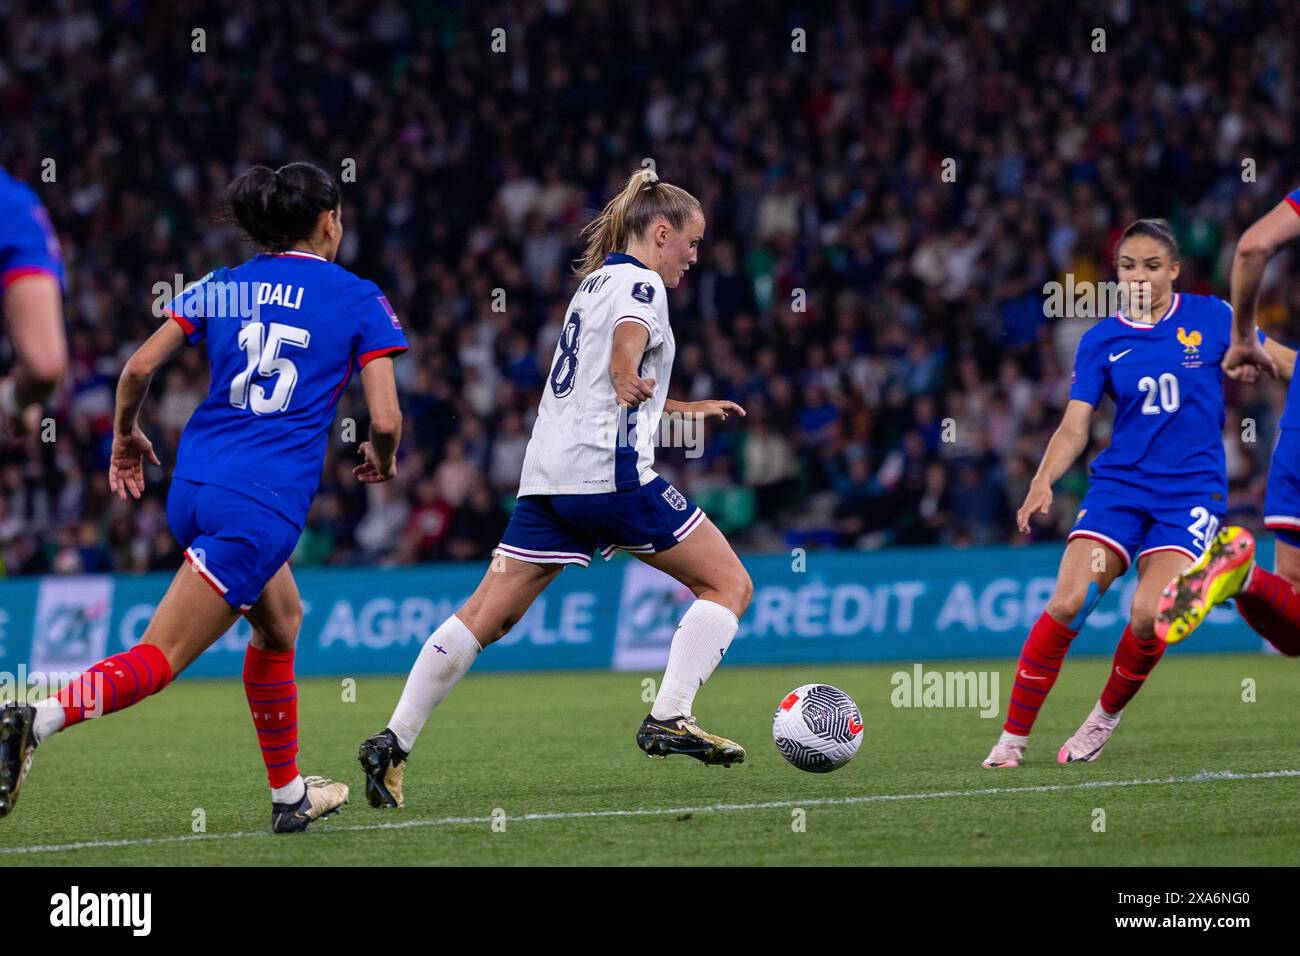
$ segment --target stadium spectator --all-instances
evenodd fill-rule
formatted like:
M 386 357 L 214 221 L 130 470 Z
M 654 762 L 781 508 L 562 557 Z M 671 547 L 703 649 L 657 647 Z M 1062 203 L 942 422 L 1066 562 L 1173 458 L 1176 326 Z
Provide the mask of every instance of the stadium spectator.
M 0 438 L 0 574 L 145 570 L 177 563 L 158 508 L 119 512 L 105 494 L 112 388 L 124 358 L 156 325 L 154 284 L 190 281 L 247 255 L 234 231 L 210 227 L 219 187 L 251 164 L 309 159 L 342 173 L 348 231 L 339 262 L 385 288 L 411 339 L 413 360 L 397 366 L 407 431 L 396 482 L 360 489 L 349 477 L 365 407 L 356 389 L 342 400 L 321 489 L 295 560 L 305 564 L 484 559 L 504 521 L 573 283 L 567 267 L 579 247 L 578 228 L 645 156 L 711 210 L 700 264 L 671 296 L 678 355 L 673 397 L 727 396 L 748 407 L 749 418 L 710 433 L 700 459 L 665 453 L 664 466 L 687 494 L 730 503 L 728 534 L 739 548 L 782 547 L 791 533 L 848 547 L 1018 542 L 1010 515 L 1066 401 L 1074 344 L 1092 318 L 1047 314 L 1045 284 L 1110 279 L 1117 232 L 1141 214 L 1168 217 L 1185 249 L 1181 289 L 1223 294 L 1235 237 L 1300 177 L 1291 140 L 1300 123 L 1300 6 L 1269 0 L 1163 8 L 1133 4 L 951 4 L 922 28 L 907 5 L 833 3 L 801 14 L 739 17 L 741 2 L 580 5 L 567 0 L 511 6 L 507 55 L 481 41 L 498 23 L 487 5 L 337 2 L 295 19 L 248 0 L 193 5 L 183 16 L 161 5 L 9 2 L 0 43 L 0 164 L 35 187 L 65 245 L 69 374 L 49 405 L 56 440 Z M 1256 527 L 1281 394 L 1276 385 L 1230 386 L 1231 520 Z M 180 428 L 207 386 L 201 355 L 191 350 L 160 383 L 143 421 L 165 466 L 149 475 L 149 496 L 164 494 Z M 1300 315 L 1300 284 L 1271 271 L 1259 315 L 1266 329 L 1289 343 L 1288 316 Z M 1062 481 L 1053 522 L 1035 528 L 1036 539 L 1063 536 L 1084 489 L 1086 456 Z M 208 53 L 190 53 L 190 20 L 208 27 Z M 1087 44 L 1094 25 L 1108 26 L 1108 52 L 1094 55 Z M 808 30 L 808 53 L 790 50 L 790 27 Z M 1037 37 L 1077 37 L 1075 56 Z M 1145 52 L 1174 45 L 1180 56 L 1153 60 Z M 1253 182 L 1241 176 L 1245 156 L 1258 161 Z M 1099 421 L 1090 455 L 1105 444 L 1107 427 Z M 47 156 L 58 164 L 53 182 L 40 175 Z

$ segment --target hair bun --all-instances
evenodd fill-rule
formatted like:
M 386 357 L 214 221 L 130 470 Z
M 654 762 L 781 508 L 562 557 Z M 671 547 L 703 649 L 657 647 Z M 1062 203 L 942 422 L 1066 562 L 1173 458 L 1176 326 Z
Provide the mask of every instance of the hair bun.
M 282 251 L 311 236 L 321 213 L 338 209 L 341 196 L 339 184 L 325 171 L 308 163 L 291 163 L 274 170 L 262 165 L 256 166 L 237 178 L 227 187 L 222 219 L 237 223 L 255 244 L 270 251 Z
M 645 167 L 637 173 L 641 177 L 642 185 L 652 185 L 659 182 L 659 178 L 656 170 L 652 167 Z

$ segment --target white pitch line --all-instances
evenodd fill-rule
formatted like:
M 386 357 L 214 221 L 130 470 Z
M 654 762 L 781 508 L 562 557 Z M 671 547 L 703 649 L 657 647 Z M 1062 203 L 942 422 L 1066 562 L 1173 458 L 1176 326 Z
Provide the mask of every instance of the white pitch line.
M 801 807 L 834 806 L 1031 793 L 1047 793 L 1136 786 L 1151 786 L 1300 777 L 1300 769 L 1257 772 L 1204 771 L 1191 775 L 1146 779 L 1089 781 L 1065 784 L 866 795 L 846 797 L 747 803 L 721 803 L 699 806 L 614 810 L 537 812 L 505 817 L 506 822 L 518 822 L 663 816 L 679 814 L 763 810 Z M 187 843 L 215 840 L 272 837 L 270 831 L 238 831 L 225 833 L 180 835 L 167 837 L 124 839 L 16 847 L 0 847 L 0 855 L 51 853 L 89 849 L 129 847 Z M 493 816 L 451 817 L 326 827 L 313 832 L 321 833 L 397 830 L 425 827 L 492 824 Z

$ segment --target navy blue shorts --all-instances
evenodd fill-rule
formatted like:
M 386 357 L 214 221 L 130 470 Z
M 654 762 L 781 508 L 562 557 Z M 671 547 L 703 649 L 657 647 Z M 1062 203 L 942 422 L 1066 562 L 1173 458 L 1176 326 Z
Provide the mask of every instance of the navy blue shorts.
M 1300 547 L 1300 431 L 1282 430 L 1278 444 L 1273 454 L 1267 481 L 1264 509 L 1266 527 L 1274 531 L 1277 538 L 1290 545 Z
M 1165 498 L 1154 490 L 1143 502 L 1108 485 L 1095 483 L 1084 498 L 1069 540 L 1082 537 L 1101 541 L 1122 558 L 1125 572 L 1133 561 L 1153 552 L 1169 550 L 1183 553 L 1193 560 L 1199 557 L 1216 532 L 1224 514 L 1225 504 L 1221 494 L 1217 500 L 1209 493 L 1192 496 L 1181 495 Z
M 501 542 L 493 553 L 529 562 L 588 565 L 596 549 L 608 560 L 618 549 L 642 555 L 667 550 L 683 540 L 704 522 L 704 513 L 662 477 L 657 477 L 641 487 L 612 492 L 586 495 L 530 495 L 519 498 Z
M 167 517 L 172 530 L 194 568 L 226 601 L 238 610 L 247 610 L 255 604 L 265 586 L 291 555 L 300 536 L 300 530 L 286 518 L 251 497 L 224 487 L 173 478 L 167 501 Z

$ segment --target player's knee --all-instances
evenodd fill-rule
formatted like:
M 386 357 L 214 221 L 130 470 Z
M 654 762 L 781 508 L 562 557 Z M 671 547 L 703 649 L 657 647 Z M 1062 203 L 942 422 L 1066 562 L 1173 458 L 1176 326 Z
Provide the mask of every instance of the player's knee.
M 1130 609 L 1129 628 L 1140 641 L 1147 642 L 1155 640 L 1155 623 L 1158 611 L 1159 595 L 1154 593 L 1144 595 L 1139 593 L 1135 595 Z
M 296 644 L 296 639 L 301 627 L 304 615 L 300 602 L 278 614 L 272 627 L 263 633 L 263 638 L 267 645 L 267 649 L 279 652 L 285 652 L 293 650 Z
M 288 638 L 291 643 L 296 641 L 297 636 L 300 631 L 304 617 L 304 611 L 300 602 L 295 602 L 295 606 L 286 616 L 286 630 Z
M 1099 602 L 1104 590 L 1098 581 L 1092 579 L 1082 586 L 1073 582 L 1063 585 L 1058 583 L 1057 590 L 1049 601 L 1045 610 L 1051 617 L 1076 631 L 1080 630 L 1088 617 Z
M 729 608 L 739 618 L 744 612 L 752 598 L 753 590 L 752 580 L 742 565 L 735 570 L 706 585 L 693 588 L 696 597 L 703 600 L 709 600 Z
M 1149 642 L 1155 640 L 1155 626 L 1156 611 L 1154 604 L 1150 609 L 1134 607 L 1130 616 L 1129 628 L 1140 641 Z
M 472 608 L 468 605 L 457 612 L 457 616 L 464 625 L 480 642 L 481 646 L 485 647 L 499 640 L 507 634 L 519 620 L 521 615 L 510 615 L 500 616 L 483 614 L 481 606 Z
M 1086 591 L 1072 589 L 1064 592 L 1057 591 L 1048 602 L 1045 611 L 1056 621 L 1068 624 L 1076 620 L 1079 616 L 1086 603 Z
M 752 599 L 753 591 L 753 583 L 749 573 L 741 566 L 733 586 L 732 594 L 734 603 L 733 608 L 739 618 L 742 615 Z

